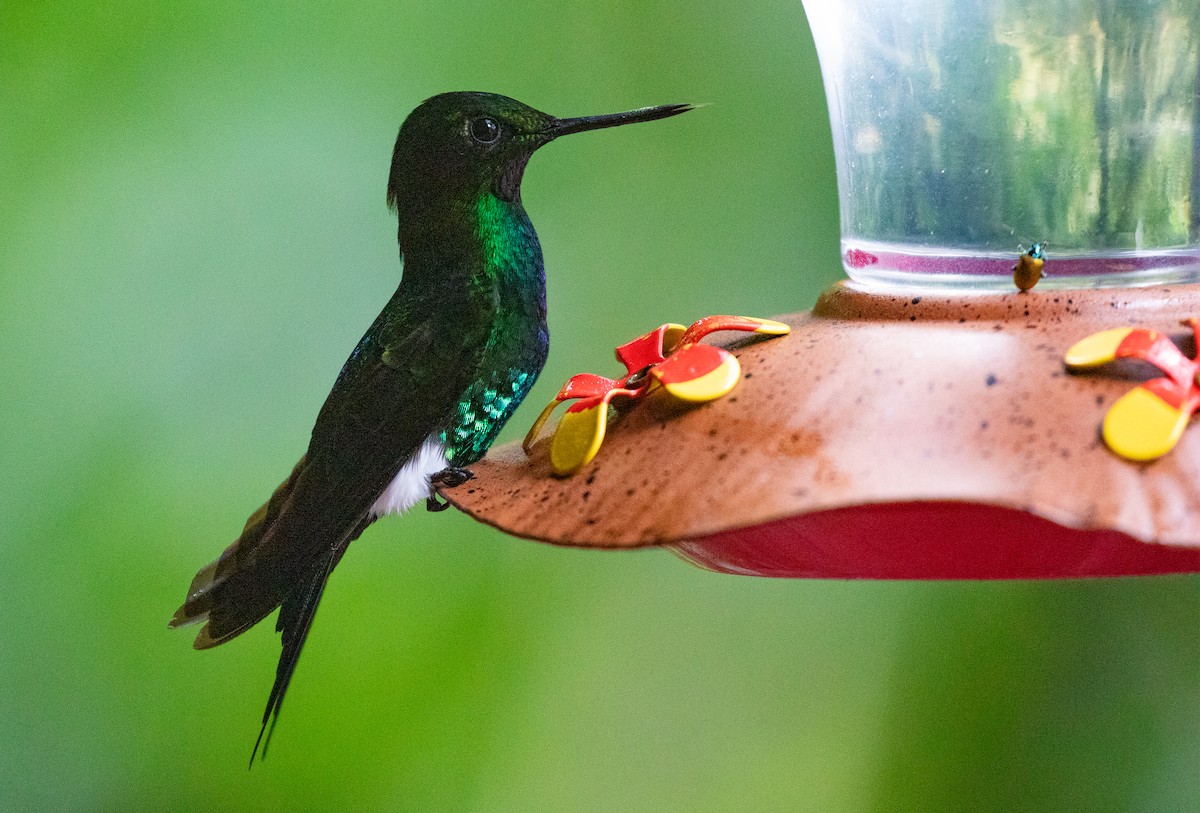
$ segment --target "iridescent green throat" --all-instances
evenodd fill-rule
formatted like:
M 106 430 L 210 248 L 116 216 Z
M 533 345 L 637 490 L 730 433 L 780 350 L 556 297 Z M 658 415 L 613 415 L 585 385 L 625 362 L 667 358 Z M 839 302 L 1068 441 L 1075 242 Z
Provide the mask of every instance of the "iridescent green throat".
M 535 382 L 548 354 L 544 269 L 540 244 L 532 225 L 519 201 L 504 201 L 489 193 L 478 198 L 473 212 L 483 269 L 473 280 L 480 293 L 494 297 L 495 309 L 478 374 L 458 405 L 453 423 L 441 434 L 448 461 L 463 467 L 481 458 Z

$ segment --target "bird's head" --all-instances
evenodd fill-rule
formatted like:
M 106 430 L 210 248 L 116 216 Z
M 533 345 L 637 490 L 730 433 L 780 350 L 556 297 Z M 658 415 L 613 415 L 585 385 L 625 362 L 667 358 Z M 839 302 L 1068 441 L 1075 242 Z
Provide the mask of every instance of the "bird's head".
M 519 201 L 521 180 L 527 161 L 536 149 L 560 136 L 583 131 L 669 117 L 690 109 L 690 105 L 667 105 L 608 115 L 558 119 L 508 97 L 483 92 L 454 92 L 434 96 L 413 110 L 401 127 L 396 141 L 387 192 L 389 205 L 401 211 L 414 206 L 419 209 L 435 200 L 456 200 L 468 202 L 488 192 L 505 201 Z

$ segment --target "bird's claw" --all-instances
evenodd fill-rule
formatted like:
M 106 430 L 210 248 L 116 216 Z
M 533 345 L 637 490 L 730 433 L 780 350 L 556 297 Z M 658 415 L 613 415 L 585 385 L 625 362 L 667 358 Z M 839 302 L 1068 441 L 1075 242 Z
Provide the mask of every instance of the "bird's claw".
M 427 497 L 426 506 L 428 512 L 440 512 L 446 510 L 451 503 L 439 501 L 438 497 L 434 494 L 432 494 Z

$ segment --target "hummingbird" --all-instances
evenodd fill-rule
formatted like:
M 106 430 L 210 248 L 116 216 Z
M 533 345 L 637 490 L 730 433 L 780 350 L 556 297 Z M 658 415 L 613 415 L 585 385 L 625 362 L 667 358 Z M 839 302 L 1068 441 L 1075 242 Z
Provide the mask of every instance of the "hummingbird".
M 317 417 L 306 452 L 268 501 L 250 516 L 238 538 L 214 561 L 198 571 L 169 627 L 203 622 L 193 646 L 203 650 L 229 641 L 280 608 L 276 626 L 283 646 L 250 764 L 262 744 L 264 756 L 286 692 L 330 575 L 351 543 L 380 516 L 402 512 L 424 499 L 429 510 L 441 510 L 435 487 L 461 484 L 472 476 L 469 466 L 480 459 L 533 385 L 547 357 L 549 344 L 543 256 L 535 230 L 521 202 L 521 180 L 533 152 L 562 135 L 670 117 L 692 109 L 688 104 L 665 105 L 606 115 L 558 119 L 505 96 L 479 92 L 455 92 L 436 95 L 416 107 L 402 123 L 395 143 L 387 187 L 387 203 L 397 214 L 402 273 L 398 288 L 347 359 Z

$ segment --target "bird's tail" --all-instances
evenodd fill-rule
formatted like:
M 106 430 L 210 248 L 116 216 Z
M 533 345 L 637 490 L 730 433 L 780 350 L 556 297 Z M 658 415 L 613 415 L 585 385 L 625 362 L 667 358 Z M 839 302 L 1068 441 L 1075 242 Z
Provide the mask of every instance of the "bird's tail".
M 271 557 L 259 557 L 263 543 L 289 500 L 307 465 L 307 459 L 302 457 L 286 480 L 277 488 L 268 501 L 250 516 L 238 538 L 215 560 L 199 570 L 190 585 L 186 599 L 169 623 L 170 628 L 205 622 L 194 642 L 195 649 L 207 649 L 231 639 L 261 620 L 282 603 L 295 584 L 272 571 L 279 570 Z
M 375 518 L 369 512 L 350 522 L 348 532 L 332 534 L 303 521 L 302 492 L 313 490 L 305 482 L 311 463 L 303 457 L 270 499 L 249 518 L 240 536 L 213 562 L 201 569 L 192 581 L 187 598 L 170 623 L 171 628 L 205 621 L 193 644 L 198 649 L 206 649 L 232 639 L 280 607 L 276 630 L 281 633 L 282 650 L 275 678 L 251 758 L 251 765 L 261 745 L 263 756 L 279 711 L 328 579 L 347 548 Z

